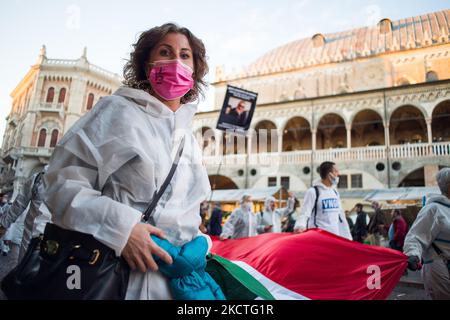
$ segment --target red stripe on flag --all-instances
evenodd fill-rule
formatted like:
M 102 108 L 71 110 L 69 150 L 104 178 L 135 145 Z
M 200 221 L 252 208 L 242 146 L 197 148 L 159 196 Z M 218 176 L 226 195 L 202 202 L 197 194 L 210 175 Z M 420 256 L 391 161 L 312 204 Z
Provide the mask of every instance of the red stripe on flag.
M 211 251 L 230 260 L 237 260 L 245 262 L 273 281 L 291 290 L 311 299 L 348 299 L 352 300 L 367 299 L 386 299 L 397 284 L 407 265 L 407 257 L 400 252 L 386 248 L 362 244 L 342 238 L 328 232 L 318 229 L 312 229 L 300 234 L 284 233 L 269 233 L 253 237 L 221 241 L 213 238 L 213 247 Z M 379 270 L 379 288 L 376 279 Z

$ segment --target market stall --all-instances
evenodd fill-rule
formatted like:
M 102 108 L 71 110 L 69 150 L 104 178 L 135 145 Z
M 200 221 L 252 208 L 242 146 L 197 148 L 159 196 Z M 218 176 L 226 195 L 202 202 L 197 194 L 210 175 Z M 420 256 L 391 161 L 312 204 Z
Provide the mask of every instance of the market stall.
M 418 213 L 425 203 L 428 197 L 433 194 L 440 194 L 439 188 L 437 187 L 408 187 L 385 189 L 375 190 L 366 196 L 363 200 L 370 202 L 379 202 L 382 206 L 383 211 L 389 212 L 393 209 L 400 209 L 409 226 L 415 221 Z
M 254 205 L 253 211 L 257 212 L 261 211 L 263 207 L 264 201 L 267 197 L 272 196 L 277 199 L 277 207 L 285 207 L 287 198 L 288 197 L 286 188 L 280 187 L 266 187 L 268 188 L 254 189 L 236 189 L 214 190 L 211 195 L 209 200 L 211 204 L 212 203 L 219 202 L 224 213 L 230 213 L 239 206 L 239 202 L 244 195 L 249 195 L 253 198 Z

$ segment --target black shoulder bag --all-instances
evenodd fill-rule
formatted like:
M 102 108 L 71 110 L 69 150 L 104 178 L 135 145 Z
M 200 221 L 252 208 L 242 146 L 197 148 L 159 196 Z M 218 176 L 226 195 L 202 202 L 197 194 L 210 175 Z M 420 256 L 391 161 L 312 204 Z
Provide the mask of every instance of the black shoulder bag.
M 1 287 L 8 299 L 19 299 L 46 300 L 50 299 L 69 300 L 124 300 L 126 294 L 130 270 L 126 261 L 121 257 L 116 257 L 114 250 L 108 247 L 89 234 L 64 229 L 48 222 L 43 235 L 38 238 L 32 239 L 22 260 L 2 281 Z M 175 172 L 184 147 L 185 138 L 183 137 L 169 173 L 158 192 L 155 192 L 151 202 L 143 215 L 142 220 L 146 222 L 150 219 L 159 200 L 168 186 Z

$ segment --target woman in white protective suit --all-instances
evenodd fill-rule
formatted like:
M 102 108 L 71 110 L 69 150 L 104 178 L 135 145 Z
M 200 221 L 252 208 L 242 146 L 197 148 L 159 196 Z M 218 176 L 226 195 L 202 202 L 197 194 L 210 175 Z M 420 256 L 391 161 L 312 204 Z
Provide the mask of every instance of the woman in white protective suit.
M 199 213 L 200 204 L 211 192 L 206 168 L 202 164 L 200 148 L 192 133 L 191 122 L 198 106 L 189 103 L 197 100 L 205 83 L 203 79 L 208 70 L 204 44 L 187 29 L 168 23 L 144 32 L 140 35 L 124 71 L 124 85 L 111 95 L 101 99 L 93 109 L 72 126 L 56 147 L 44 179 L 46 189 L 45 202 L 51 213 L 53 222 L 63 228 L 90 234 L 106 245 L 115 250 L 117 256 L 122 255 L 132 269 L 125 299 L 169 299 L 173 298 L 166 278 L 160 273 L 152 255 L 158 256 L 166 263 L 172 263 L 172 258 L 150 238 L 150 234 L 167 238 L 173 245 L 180 246 L 202 235 L 199 231 L 200 219 Z M 177 150 L 184 136 L 185 142 L 181 159 L 169 186 L 158 203 L 153 216 L 153 225 L 141 223 L 141 215 L 168 174 Z M 205 235 L 210 247 L 212 241 Z
M 265 199 L 264 208 L 261 214 L 260 224 L 257 229 L 258 233 L 274 232 L 277 233 L 282 232 L 281 225 L 281 219 L 286 216 L 293 211 L 293 202 L 288 200 L 288 204 L 285 208 L 277 209 L 275 207 L 276 199 L 271 196 Z
M 430 196 L 425 205 L 421 210 L 406 236 L 403 251 L 408 257 L 408 268 L 414 271 L 420 269 L 423 261 L 423 266 L 422 275 L 424 282 L 425 291 L 430 299 L 443 300 L 450 300 L 450 168 L 442 168 L 437 175 L 437 182 L 442 194 Z
M 229 238 L 235 239 L 245 237 L 249 237 L 258 235 L 257 229 L 261 222 L 261 218 L 259 213 L 253 213 L 253 204 L 251 196 L 245 194 L 240 201 L 240 206 L 233 211 L 228 219 L 224 225 L 222 232 L 220 236 L 220 240 L 231 239 Z

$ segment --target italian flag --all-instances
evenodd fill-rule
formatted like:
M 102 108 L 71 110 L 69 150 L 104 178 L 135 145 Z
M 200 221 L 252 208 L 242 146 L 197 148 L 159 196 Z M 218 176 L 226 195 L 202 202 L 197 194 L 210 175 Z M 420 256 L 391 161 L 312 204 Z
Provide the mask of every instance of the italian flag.
M 319 229 L 311 229 L 301 234 L 283 233 L 269 233 L 252 237 L 221 241 L 213 237 L 213 246 L 211 251 L 216 260 L 232 272 L 239 283 L 255 294 L 252 298 L 273 299 L 297 299 L 306 300 L 310 299 L 331 300 L 355 300 L 386 299 L 392 291 L 405 271 L 407 264 L 407 258 L 403 253 L 386 248 L 362 244 L 343 238 Z M 244 298 L 235 292 L 234 296 L 238 298 Z M 227 279 L 222 281 L 229 283 Z

